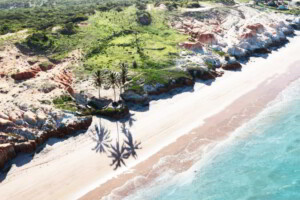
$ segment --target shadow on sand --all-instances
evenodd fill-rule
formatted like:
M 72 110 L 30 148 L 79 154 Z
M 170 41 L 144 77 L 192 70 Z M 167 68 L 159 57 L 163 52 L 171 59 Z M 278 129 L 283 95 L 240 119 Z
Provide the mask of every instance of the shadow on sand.
M 124 139 L 120 140 L 120 135 L 119 122 L 116 120 L 117 139 L 111 139 L 111 133 L 108 129 L 103 126 L 101 122 L 101 117 L 98 122 L 94 125 L 94 129 L 92 131 L 91 139 L 96 143 L 95 147 L 91 149 L 97 152 L 97 153 L 104 154 L 112 160 L 110 166 L 117 170 L 119 167 L 126 166 L 126 160 L 132 157 L 137 160 L 137 150 L 141 149 L 141 142 L 135 141 L 131 132 L 126 126 L 126 123 L 124 122 L 121 123 L 121 131 Z

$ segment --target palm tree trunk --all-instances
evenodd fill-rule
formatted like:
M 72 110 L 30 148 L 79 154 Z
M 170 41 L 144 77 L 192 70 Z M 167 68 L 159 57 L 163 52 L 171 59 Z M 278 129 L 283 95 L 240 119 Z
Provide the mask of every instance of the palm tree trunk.
M 114 93 L 114 100 L 116 103 L 116 94 L 115 87 L 113 87 Z
M 122 89 L 122 85 L 120 85 L 120 89 L 119 100 L 121 100 Z
M 99 94 L 99 99 L 101 99 L 101 93 L 100 92 L 101 88 L 99 86 L 98 90 Z

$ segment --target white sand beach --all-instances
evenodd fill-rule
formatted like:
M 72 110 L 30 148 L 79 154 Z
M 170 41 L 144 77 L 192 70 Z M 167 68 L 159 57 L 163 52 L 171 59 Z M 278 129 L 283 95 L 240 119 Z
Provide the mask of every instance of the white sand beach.
M 26 200 L 43 199 L 76 199 L 82 197 L 86 199 L 99 199 L 103 194 L 101 184 L 123 173 L 128 174 L 135 174 L 134 166 L 154 155 L 158 156 L 161 149 L 175 142 L 180 137 L 189 133 L 194 129 L 204 124 L 206 119 L 219 113 L 246 94 L 255 91 L 259 86 L 266 85 L 279 77 L 284 75 L 287 81 L 284 85 L 300 77 L 300 70 L 295 69 L 296 64 L 300 65 L 299 49 L 300 37 L 298 36 L 290 39 L 290 43 L 271 54 L 266 58 L 251 58 L 241 71 L 233 72 L 226 72 L 223 77 L 217 79 L 210 86 L 203 83 L 196 83 L 194 91 L 187 91 L 151 102 L 149 111 L 132 112 L 133 124 L 130 129 L 135 139 L 142 142 L 142 149 L 138 151 L 138 160 L 130 159 L 126 166 L 115 171 L 110 166 L 111 160 L 91 149 L 97 144 L 90 138 L 91 133 L 86 133 L 61 141 L 53 143 L 54 139 L 50 140 L 44 149 L 26 164 L 18 166 L 14 165 L 0 184 L 1 200 L 18 199 Z M 113 135 L 117 134 L 115 122 L 111 122 L 102 119 L 102 123 Z M 110 192 L 116 185 L 106 186 L 106 194 Z M 20 164 L 24 158 L 28 160 L 28 156 L 19 156 L 17 160 Z M 246 102 L 251 103 L 252 99 L 248 98 Z M 226 120 L 226 115 L 222 116 Z

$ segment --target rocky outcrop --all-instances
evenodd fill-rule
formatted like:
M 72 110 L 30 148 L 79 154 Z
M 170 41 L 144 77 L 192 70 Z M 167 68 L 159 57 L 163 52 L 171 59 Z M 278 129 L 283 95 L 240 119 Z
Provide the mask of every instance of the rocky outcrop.
M 44 131 L 34 139 L 30 140 L 24 138 L 22 139 L 26 141 L 18 140 L 14 142 L 12 141 L 5 141 L 10 143 L 0 144 L 0 169 L 4 167 L 5 163 L 6 163 L 17 156 L 17 154 L 22 153 L 31 153 L 35 151 L 37 147 L 38 146 L 44 143 L 50 138 L 55 138 L 53 137 L 61 138 L 74 133 L 78 131 L 83 131 L 88 129 L 92 122 L 92 117 L 76 117 L 75 120 L 60 123 L 60 126 L 56 128 L 47 131 L 47 130 Z M 39 121 L 40 120 L 38 116 L 29 115 L 31 122 L 32 118 L 31 117 L 36 120 L 36 117 Z M 14 129 L 10 129 L 8 130 L 12 130 Z
M 112 100 L 110 99 L 106 99 L 104 98 L 100 99 L 93 97 L 89 99 L 87 105 L 95 109 L 103 109 L 103 108 L 108 106 L 111 102 L 112 104 Z
M 259 23 L 255 23 L 257 24 L 247 25 L 246 28 L 256 32 L 256 33 L 260 33 L 263 32 L 264 28 L 265 27 L 261 24 Z
M 66 70 L 62 70 L 58 75 L 51 79 L 63 86 L 64 89 L 72 96 L 76 95 L 75 94 L 75 92 L 73 88 L 72 87 L 73 80 L 72 75 L 72 73 L 70 71 Z
M 2 169 L 4 167 L 5 163 L 6 163 L 12 159 L 16 156 L 16 151 L 15 153 L 14 146 L 11 144 L 0 144 L 0 169 Z
M 169 81 L 169 83 L 165 85 L 161 85 L 153 90 L 148 92 L 148 95 L 157 95 L 161 94 L 166 93 L 174 89 L 184 87 L 190 86 L 194 86 L 195 82 L 192 79 L 184 77 L 179 77 L 181 78 L 174 79 Z
M 53 137 L 61 138 L 81 130 L 87 130 L 90 125 L 91 125 L 92 121 L 92 117 L 80 117 L 75 121 L 67 122 L 65 125 L 64 123 L 59 127 L 53 130 L 46 131 L 41 134 L 37 139 L 37 143 L 38 145 L 42 144 L 47 140 L 50 138 L 55 138 Z
M 222 68 L 225 70 L 238 70 L 242 68 L 242 65 L 237 61 L 233 61 L 235 62 L 229 62 L 225 64 L 222 65 Z
M 37 118 L 35 114 L 29 111 L 28 111 L 24 113 L 24 119 L 27 123 L 32 125 L 36 125 L 37 121 Z
M 0 118 L 0 130 L 5 128 L 9 126 L 13 126 L 15 124 L 13 122 L 7 119 Z
M 31 153 L 35 151 L 37 147 L 37 144 L 35 140 L 31 140 L 21 143 L 15 143 L 14 145 L 14 149 L 16 154 L 21 153 Z
M 121 104 L 115 108 L 111 107 L 109 107 L 105 109 L 88 109 L 83 112 L 83 115 L 93 115 L 107 117 L 112 119 L 117 120 L 121 119 L 127 116 L 128 116 L 129 112 L 129 108 L 125 105 Z
M 215 38 L 214 34 L 210 33 L 198 33 L 196 36 L 197 41 L 205 44 L 215 44 L 217 43 L 216 36 Z
M 300 30 L 300 18 L 295 18 L 297 19 L 292 20 L 291 25 L 295 30 Z
M 136 104 L 149 105 L 149 102 L 150 100 L 147 94 L 139 94 L 132 90 L 129 90 L 125 91 L 125 92 L 121 94 L 121 98 L 126 102 L 134 103 Z
M 204 45 L 199 42 L 183 42 L 185 43 L 181 43 L 180 46 L 180 47 L 185 48 L 191 50 L 202 50 L 203 46 Z
M 253 53 L 260 54 L 268 54 L 272 52 L 268 49 L 266 48 L 257 48 L 259 49 L 255 49 L 253 52 Z
M 216 77 L 220 77 L 224 74 L 222 72 L 218 72 L 213 70 L 210 70 L 206 68 L 200 67 L 191 67 L 193 68 L 188 68 L 187 70 L 191 75 L 193 77 L 204 81 L 208 80 L 212 80 L 218 78 Z
M 35 77 L 37 73 L 38 74 L 41 71 L 40 68 L 32 68 L 27 71 L 16 73 L 11 76 L 14 80 L 19 81 L 27 80 Z

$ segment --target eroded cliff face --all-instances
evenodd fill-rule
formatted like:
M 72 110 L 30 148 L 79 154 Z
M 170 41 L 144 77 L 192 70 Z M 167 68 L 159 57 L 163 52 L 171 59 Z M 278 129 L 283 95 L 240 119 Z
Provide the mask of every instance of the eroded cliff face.
M 13 43 L 0 48 L 0 169 L 8 161 L 21 152 L 33 152 L 37 146 L 43 143 L 50 137 L 61 137 L 80 130 L 86 130 L 92 121 L 91 117 L 79 117 L 74 113 L 68 113 L 55 108 L 52 102 L 54 98 L 68 93 L 76 102 L 82 106 L 88 105 L 88 98 L 92 99 L 99 95 L 91 77 L 81 80 L 77 80 L 70 66 L 78 64 L 81 54 L 79 50 L 71 52 L 69 56 L 60 63 L 51 63 L 48 59 L 25 55 Z M 239 70 L 242 66 L 237 59 L 246 57 L 256 53 L 269 53 L 271 47 L 280 45 L 287 41 L 287 36 L 292 35 L 295 29 L 300 29 L 300 19 L 278 14 L 263 12 L 244 5 L 239 5 L 234 7 L 216 8 L 194 11 L 188 10 L 169 23 L 175 29 L 190 36 L 190 40 L 180 44 L 182 51 L 176 61 L 176 70 L 183 70 L 188 72 L 191 76 L 205 81 L 222 76 L 225 70 Z M 195 82 L 191 77 L 180 77 L 169 80 L 167 84 L 143 85 L 141 94 L 128 90 L 121 95 L 123 100 L 135 103 L 149 105 L 150 95 L 158 95 L 179 87 L 193 86 Z M 108 100 L 113 98 L 113 92 L 105 89 L 102 93 L 107 99 L 107 105 L 112 102 Z M 23 36 L 26 37 L 26 31 Z
M 270 47 L 279 46 L 287 41 L 287 36 L 292 35 L 300 24 L 300 20 L 299 18 L 271 12 L 261 11 L 245 5 L 240 5 L 232 7 L 214 8 L 203 11 L 192 11 L 184 12 L 180 17 L 175 19 L 171 24 L 172 27 L 183 33 L 191 36 L 190 41 L 181 44 L 182 47 L 197 52 L 198 59 L 193 58 L 187 60 L 201 65 L 205 64 L 205 57 L 209 56 L 213 58 L 222 65 L 226 65 L 227 63 L 223 55 L 220 56 L 215 53 L 216 51 L 237 58 L 245 58 L 252 55 L 254 53 L 268 53 Z
M 40 129 L 37 127 L 29 127 L 17 125 L 13 123 L 7 124 L 0 126 L 0 129 L 4 132 L 0 136 L 0 169 L 4 167 L 7 162 L 14 158 L 20 153 L 31 153 L 35 151 L 37 147 L 45 142 L 50 138 L 61 138 L 74 133 L 78 131 L 84 131 L 88 129 L 92 122 L 92 117 L 76 117 L 69 115 L 57 121 L 56 125 L 50 129 L 46 130 Z
M 41 58 L 31 57 L 21 53 L 14 45 L 5 45 L 0 52 L 0 111 L 0 169 L 8 161 L 15 157 L 19 153 L 27 153 L 35 151 L 36 147 L 44 143 L 48 138 L 55 137 L 62 137 L 80 130 L 87 130 L 92 121 L 92 117 L 79 117 L 74 113 L 68 113 L 55 108 L 52 102 L 54 98 L 64 94 L 74 95 L 73 82 L 73 76 L 72 72 L 68 67 L 71 62 L 75 62 L 74 56 L 69 57 L 58 64 L 54 64 L 50 62 L 45 58 Z M 71 54 L 76 54 L 76 51 Z

